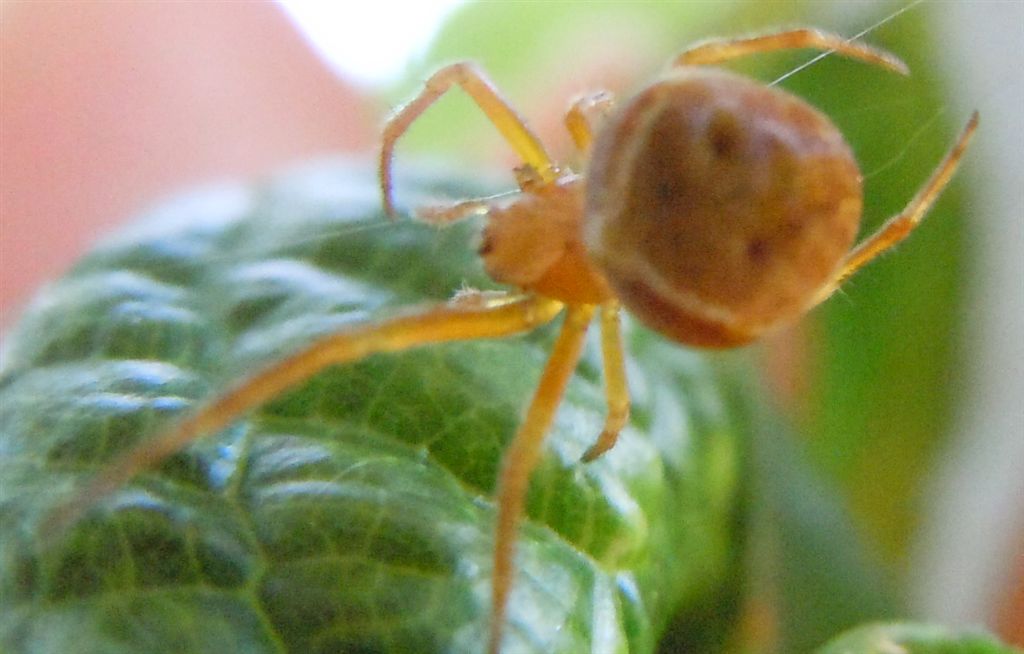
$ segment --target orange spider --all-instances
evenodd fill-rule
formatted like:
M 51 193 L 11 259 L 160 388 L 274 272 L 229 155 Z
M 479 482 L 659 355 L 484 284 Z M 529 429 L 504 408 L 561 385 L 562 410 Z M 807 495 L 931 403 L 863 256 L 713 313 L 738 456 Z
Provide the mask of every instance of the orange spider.
M 599 92 L 576 101 L 564 121 L 578 149 L 587 159 L 586 176 L 554 163 L 532 131 L 478 68 L 465 62 L 444 67 L 428 79 L 422 92 L 387 121 L 380 158 L 380 179 L 385 211 L 394 216 L 391 167 L 395 143 L 419 115 L 455 84 L 463 88 L 526 163 L 515 171 L 520 192 L 509 200 L 476 199 L 422 212 L 425 220 L 440 224 L 479 212 L 487 215 L 480 254 L 489 276 L 518 290 L 513 293 L 459 295 L 446 304 L 328 335 L 240 383 L 167 431 L 127 452 L 104 470 L 49 522 L 53 530 L 72 522 L 91 505 L 135 475 L 203 435 L 220 430 L 250 410 L 329 365 L 353 362 L 369 355 L 450 341 L 503 337 L 527 332 L 565 312 L 560 332 L 523 421 L 504 455 L 498 486 L 489 653 L 499 651 L 514 571 L 514 546 L 528 482 L 568 382 L 578 362 L 589 322 L 599 312 L 608 410 L 604 429 L 582 458 L 588 462 L 610 449 L 628 420 L 630 400 L 625 376 L 619 314 L 623 304 L 648 326 L 680 344 L 725 349 L 748 343 L 770 329 L 794 320 L 825 299 L 856 270 L 906 237 L 918 224 L 953 175 L 979 120 L 975 112 L 948 155 L 905 209 L 852 249 L 862 210 L 861 175 L 847 143 L 829 119 L 797 97 L 737 75 L 705 67 L 750 54 L 784 49 L 813 48 L 835 52 L 906 75 L 906 65 L 889 53 L 821 31 L 799 29 L 746 38 L 709 40 L 682 52 L 669 70 L 616 109 L 609 93 Z

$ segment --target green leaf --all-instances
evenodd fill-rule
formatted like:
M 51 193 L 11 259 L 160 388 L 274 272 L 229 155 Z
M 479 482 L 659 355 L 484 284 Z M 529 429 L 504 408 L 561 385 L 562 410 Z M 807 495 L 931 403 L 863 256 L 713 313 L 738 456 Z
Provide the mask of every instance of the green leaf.
M 861 537 L 852 526 L 833 481 L 823 478 L 810 464 L 806 452 L 779 419 L 766 410 L 759 413 L 753 444 L 753 494 L 757 499 L 751 508 L 751 538 L 754 542 L 751 585 L 755 596 L 770 603 L 777 616 L 777 652 L 809 652 L 842 631 L 865 622 L 899 618 L 902 612 L 892 580 L 883 575 L 877 563 L 868 556 Z
M 476 652 L 486 633 L 489 604 L 494 479 L 500 454 L 515 428 L 545 359 L 551 328 L 523 338 L 432 347 L 331 368 L 225 429 L 200 440 L 112 495 L 56 543 L 42 548 L 37 527 L 47 512 L 70 497 L 115 454 L 153 435 L 177 416 L 268 361 L 284 356 L 317 335 L 378 318 L 410 304 L 446 299 L 463 284 L 487 286 L 472 250 L 472 225 L 439 230 L 412 221 L 384 222 L 372 173 L 362 165 L 315 165 L 258 185 L 205 189 L 160 206 L 137 225 L 106 242 L 39 296 L 6 344 L 0 387 L 0 649 L 9 652 L 206 652 L 245 651 Z M 626 332 L 638 359 L 629 363 L 636 416 L 613 453 L 588 466 L 576 461 L 601 428 L 604 407 L 597 350 L 592 343 L 569 390 L 528 498 L 529 519 L 521 536 L 507 643 L 509 652 L 651 652 L 670 620 L 696 622 L 709 597 L 733 612 L 741 517 L 737 507 L 742 451 L 739 401 L 701 358 L 633 328 Z M 402 197 L 419 204 L 430 193 L 466 194 L 464 180 L 400 178 Z M 707 629 L 725 629 L 721 615 Z
M 1022 651 L 1002 644 L 988 634 L 956 632 L 940 626 L 906 623 L 868 625 L 857 628 L 837 638 L 819 650 L 816 654 L 888 654 L 898 652 L 902 654 L 1018 654 Z

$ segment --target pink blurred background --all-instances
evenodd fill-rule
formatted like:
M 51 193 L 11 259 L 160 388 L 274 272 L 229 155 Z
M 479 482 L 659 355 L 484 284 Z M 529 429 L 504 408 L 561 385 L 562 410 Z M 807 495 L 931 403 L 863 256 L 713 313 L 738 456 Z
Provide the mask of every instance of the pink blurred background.
M 368 150 L 374 141 L 378 114 L 353 87 L 338 79 L 309 47 L 278 6 L 270 3 L 4 3 L 2 9 L 0 116 L 0 329 L 10 325 L 35 289 L 64 270 L 102 234 L 162 196 L 184 186 L 228 178 L 246 178 L 270 172 L 289 162 L 341 151 Z

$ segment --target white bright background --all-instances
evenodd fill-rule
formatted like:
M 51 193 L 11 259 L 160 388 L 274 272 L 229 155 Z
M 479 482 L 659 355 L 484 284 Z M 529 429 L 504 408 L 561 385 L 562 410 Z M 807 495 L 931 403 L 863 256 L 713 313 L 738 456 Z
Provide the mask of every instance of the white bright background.
M 976 624 L 990 621 L 996 594 L 1008 569 L 1022 553 L 1015 551 L 1024 528 L 1024 297 L 1024 131 L 1020 128 L 1024 114 L 1024 3 L 1019 0 L 967 0 L 945 3 L 936 11 L 948 45 L 940 54 L 959 94 L 952 102 L 957 114 L 966 116 L 973 107 L 981 110 L 982 126 L 970 156 L 985 160 L 972 170 L 985 172 L 971 179 L 979 215 L 971 216 L 979 242 L 973 244 L 978 259 L 969 302 L 968 349 L 971 354 L 964 379 L 949 380 L 967 389 L 955 439 L 927 495 L 935 498 L 916 550 L 915 581 L 912 600 L 921 617 L 956 624 Z M 344 76 L 364 84 L 382 84 L 400 74 L 408 62 L 423 52 L 443 20 L 462 0 L 421 0 L 415 3 L 380 0 L 359 3 L 357 12 L 347 3 L 281 0 L 283 7 L 331 66 Z M 848 6 L 860 16 L 877 16 L 892 9 L 891 3 L 872 0 Z
M 330 65 L 345 77 L 364 83 L 381 83 L 397 76 L 408 61 L 423 51 L 430 42 L 443 20 L 463 0 L 419 0 L 415 1 L 373 0 L 358 3 L 358 10 L 354 11 L 349 2 L 325 2 L 321 0 L 281 0 L 280 4 Z

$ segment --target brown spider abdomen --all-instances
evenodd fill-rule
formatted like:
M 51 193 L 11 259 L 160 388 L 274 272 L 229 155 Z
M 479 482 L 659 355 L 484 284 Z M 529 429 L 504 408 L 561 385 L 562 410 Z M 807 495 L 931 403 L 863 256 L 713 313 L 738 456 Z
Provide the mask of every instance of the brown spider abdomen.
M 647 87 L 615 114 L 597 138 L 589 171 L 583 231 L 588 252 L 627 308 L 646 324 L 679 342 L 706 347 L 729 347 L 746 343 L 773 326 L 794 319 L 816 303 L 823 288 L 833 280 L 857 233 L 861 210 L 860 171 L 840 133 L 827 117 L 792 95 L 722 71 L 693 68 L 673 72 Z
M 614 297 L 608 283 L 587 257 L 581 238 L 580 225 L 583 213 L 583 179 L 575 176 L 565 176 L 551 183 L 540 184 L 525 191 L 507 206 L 490 208 L 479 252 L 483 260 L 485 270 L 495 281 L 516 286 L 535 293 L 570 304 L 600 304 Z

